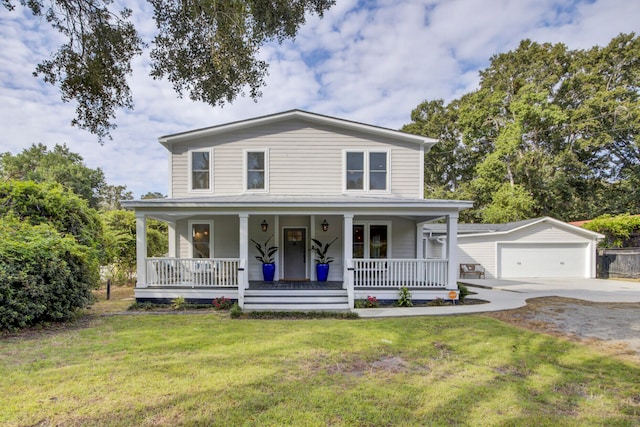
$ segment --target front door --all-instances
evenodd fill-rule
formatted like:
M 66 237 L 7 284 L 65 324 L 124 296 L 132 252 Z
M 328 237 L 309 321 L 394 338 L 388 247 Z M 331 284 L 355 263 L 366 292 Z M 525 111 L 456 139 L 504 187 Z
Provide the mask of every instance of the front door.
M 286 228 L 284 231 L 284 275 L 283 280 L 306 280 L 307 275 L 306 272 L 306 230 L 303 228 Z

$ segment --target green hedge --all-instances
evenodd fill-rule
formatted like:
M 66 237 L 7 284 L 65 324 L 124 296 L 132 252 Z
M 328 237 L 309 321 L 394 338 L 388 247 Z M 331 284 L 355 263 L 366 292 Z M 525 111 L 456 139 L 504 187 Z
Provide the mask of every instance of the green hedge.
M 13 329 L 31 326 L 41 322 L 67 320 L 79 310 L 92 302 L 91 287 L 97 282 L 99 268 L 96 257 L 88 255 L 93 250 L 80 244 L 71 236 L 64 237 L 52 226 L 48 224 L 33 225 L 20 221 L 10 215 L 0 219 L 0 308 L 0 330 Z

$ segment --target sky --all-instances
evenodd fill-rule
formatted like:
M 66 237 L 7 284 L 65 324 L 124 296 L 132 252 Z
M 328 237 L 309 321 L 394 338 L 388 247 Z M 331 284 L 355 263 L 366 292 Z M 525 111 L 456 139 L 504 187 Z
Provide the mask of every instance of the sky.
M 168 193 L 168 152 L 157 142 L 160 136 L 296 109 L 397 129 L 410 122 L 410 112 L 424 100 L 442 99 L 448 102 L 476 89 L 479 82 L 479 71 L 487 67 L 492 56 L 515 49 L 521 40 L 528 39 L 541 43 L 563 43 L 571 49 L 587 49 L 595 45 L 603 46 L 620 33 L 640 33 L 640 0 L 338 0 L 322 19 L 311 15 L 294 40 L 267 44 L 260 50 L 260 58 L 270 63 L 266 84 L 258 101 L 241 96 L 232 104 L 220 107 L 178 98 L 168 81 L 151 79 L 148 52 L 135 60 L 129 81 L 135 104 L 134 110 L 118 110 L 112 138 L 101 145 L 95 136 L 70 124 L 75 115 L 75 104 L 62 102 L 59 89 L 31 75 L 37 64 L 57 50 L 64 39 L 43 19 L 33 17 L 28 10 L 19 5 L 11 13 L 0 5 L 0 152 L 18 153 L 36 143 L 43 143 L 51 149 L 56 144 L 66 144 L 72 152 L 80 154 L 89 168 L 102 168 L 109 185 L 125 185 L 137 198 L 148 192 Z M 149 5 L 141 0 L 127 0 L 126 5 L 134 11 L 133 19 L 144 40 L 150 44 L 154 36 L 155 27 Z

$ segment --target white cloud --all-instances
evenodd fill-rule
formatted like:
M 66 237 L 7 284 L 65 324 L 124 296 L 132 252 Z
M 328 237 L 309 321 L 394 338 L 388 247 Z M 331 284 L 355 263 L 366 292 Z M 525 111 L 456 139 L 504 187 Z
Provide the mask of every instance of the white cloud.
M 18 152 L 34 143 L 67 143 L 72 150 L 82 155 L 88 167 L 102 167 L 110 184 L 125 185 L 138 196 L 149 191 L 168 192 L 166 152 L 156 139 L 161 135 L 297 108 L 398 129 L 408 121 L 411 110 L 424 100 L 442 98 L 448 101 L 477 87 L 479 70 L 487 66 L 492 55 L 512 49 L 525 37 L 540 42 L 563 42 L 573 49 L 605 44 L 617 34 L 639 30 L 640 3 L 626 0 L 384 0 L 366 2 L 344 0 L 339 2 L 320 19 L 312 15 L 294 41 L 264 45 L 260 55 L 271 64 L 262 97 L 257 101 L 240 97 L 231 105 L 219 108 L 178 98 L 168 82 L 149 78 L 149 56 L 137 57 L 130 81 L 136 107 L 134 111 L 119 111 L 113 139 L 100 146 L 94 136 L 70 126 L 75 107 L 73 103 L 61 103 L 58 89 L 30 76 L 37 62 L 56 50 L 62 39 L 44 20 L 34 18 L 21 7 L 0 13 L 0 151 Z M 151 42 L 155 30 L 148 2 L 126 2 L 133 11 L 133 19 L 146 42 Z

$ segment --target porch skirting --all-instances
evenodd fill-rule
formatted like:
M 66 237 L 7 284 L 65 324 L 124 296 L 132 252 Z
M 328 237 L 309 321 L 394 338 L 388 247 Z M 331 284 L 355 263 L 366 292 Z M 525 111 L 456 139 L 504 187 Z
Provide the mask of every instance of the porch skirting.
M 215 288 L 209 287 L 205 288 L 181 287 L 164 287 L 157 287 L 135 288 L 134 291 L 136 302 L 140 303 L 149 302 L 161 304 L 166 304 L 171 303 L 175 298 L 183 297 L 189 303 L 208 304 L 212 304 L 213 299 L 224 297 L 231 300 L 238 301 L 238 293 L 237 288 Z
M 343 289 L 342 282 L 257 282 L 252 281 L 249 288 L 244 291 L 244 310 L 276 310 L 299 311 L 332 310 L 347 310 L 353 308 L 348 305 L 347 290 Z M 169 287 L 157 287 L 135 288 L 135 298 L 138 303 L 149 302 L 164 304 L 169 304 L 175 299 L 181 297 L 190 303 L 211 304 L 215 298 L 224 297 L 234 301 L 238 300 L 238 288 L 218 287 L 199 288 L 175 286 Z M 379 287 L 354 287 L 354 300 L 364 300 L 370 297 L 374 297 L 381 302 L 393 302 L 399 299 L 399 288 Z M 413 302 L 428 301 L 437 299 L 450 300 L 451 290 L 443 288 L 409 288 Z

